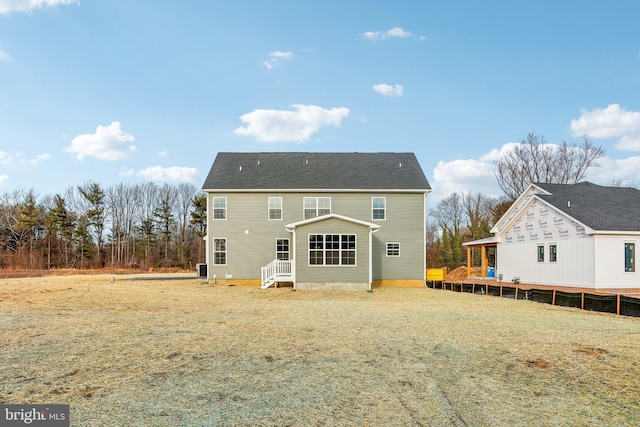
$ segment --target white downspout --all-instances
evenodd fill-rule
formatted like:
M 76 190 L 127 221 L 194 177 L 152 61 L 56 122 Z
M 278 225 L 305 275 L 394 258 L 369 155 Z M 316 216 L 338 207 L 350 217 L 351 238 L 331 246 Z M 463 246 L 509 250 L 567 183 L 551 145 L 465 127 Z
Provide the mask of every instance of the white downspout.
M 423 212 L 424 216 L 423 221 L 423 245 L 422 243 L 423 249 L 423 283 L 426 288 L 427 282 L 426 283 L 427 258 L 427 244 L 426 240 L 427 226 L 427 196 L 429 192 L 428 190 L 424 195 L 423 200 Z
M 297 255 L 296 244 L 296 232 L 294 227 L 292 234 L 293 244 L 292 251 L 293 249 L 293 255 L 291 260 L 291 264 L 293 279 L 293 289 L 297 291 L 297 284 L 296 259 Z
M 369 239 L 369 280 L 368 291 L 372 291 L 372 254 L 373 250 L 372 245 L 372 234 L 378 231 L 380 229 L 378 228 L 370 228 Z
M 296 228 L 294 227 L 290 229 L 285 227 L 286 230 L 292 233 L 292 241 L 293 239 L 292 248 L 292 255 L 290 260 L 291 264 L 292 277 L 293 281 L 293 290 L 297 290 L 296 261 L 296 257 L 297 253 L 296 248 Z
M 213 265 L 212 260 L 210 260 L 210 237 L 212 234 L 212 224 L 209 220 L 209 212 L 214 212 L 210 208 L 210 197 L 209 193 L 206 193 L 206 230 L 207 234 L 203 238 L 205 241 L 205 263 L 207 266 L 207 275 L 206 280 L 209 281 Z

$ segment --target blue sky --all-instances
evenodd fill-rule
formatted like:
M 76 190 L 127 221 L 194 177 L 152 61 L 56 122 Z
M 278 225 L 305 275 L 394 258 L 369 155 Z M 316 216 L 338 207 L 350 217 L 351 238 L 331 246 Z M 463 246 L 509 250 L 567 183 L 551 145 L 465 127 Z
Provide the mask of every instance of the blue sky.
M 640 184 L 640 3 L 635 1 L 348 1 L 326 1 L 0 0 L 0 194 L 33 187 L 40 195 L 61 193 L 68 187 L 92 181 L 108 186 L 122 182 L 191 182 L 200 187 L 218 151 L 408 151 L 416 154 L 433 188 L 432 201 L 458 190 L 499 195 L 491 164 L 510 145 L 534 131 L 552 142 L 579 140 L 585 133 L 608 154 L 587 178 L 603 185 L 614 179 Z

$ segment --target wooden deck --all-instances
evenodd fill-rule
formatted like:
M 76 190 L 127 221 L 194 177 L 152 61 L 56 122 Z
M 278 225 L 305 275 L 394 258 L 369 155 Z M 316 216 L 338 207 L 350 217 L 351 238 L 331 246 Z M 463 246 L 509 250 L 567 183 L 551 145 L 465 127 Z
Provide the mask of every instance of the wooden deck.
M 636 298 L 640 298 L 640 288 L 610 288 L 605 289 L 599 288 L 590 288 L 552 285 L 523 283 L 515 283 L 502 281 L 498 281 L 492 278 L 470 276 L 462 280 L 444 280 L 445 283 L 485 284 L 499 287 L 501 286 L 526 290 L 536 289 L 543 290 L 554 290 L 567 293 L 584 293 L 600 295 L 622 295 Z

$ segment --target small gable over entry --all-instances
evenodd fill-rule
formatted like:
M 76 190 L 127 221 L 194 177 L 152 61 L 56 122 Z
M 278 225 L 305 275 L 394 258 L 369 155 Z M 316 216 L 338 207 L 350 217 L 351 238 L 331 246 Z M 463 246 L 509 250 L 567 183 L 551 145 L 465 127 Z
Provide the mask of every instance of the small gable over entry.
M 312 290 L 335 289 L 370 290 L 372 282 L 372 234 L 379 230 L 380 225 L 335 213 L 324 215 L 291 223 L 285 226 L 288 231 L 292 233 L 293 246 L 292 251 L 293 273 L 296 289 L 308 289 Z

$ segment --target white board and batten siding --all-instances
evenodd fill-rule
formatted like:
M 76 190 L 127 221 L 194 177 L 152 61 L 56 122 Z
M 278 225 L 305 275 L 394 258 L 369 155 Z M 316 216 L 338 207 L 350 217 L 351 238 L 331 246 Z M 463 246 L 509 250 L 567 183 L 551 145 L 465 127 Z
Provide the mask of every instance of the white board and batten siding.
M 594 253 L 597 261 L 595 271 L 595 280 L 598 288 L 640 288 L 640 271 L 629 272 L 625 272 L 624 247 L 625 243 L 635 243 L 635 247 L 638 248 L 640 244 L 640 235 L 636 236 L 604 235 L 594 235 Z
M 537 199 L 534 199 L 525 204 L 514 217 L 512 222 L 499 234 L 500 240 L 497 251 L 497 274 L 502 274 L 502 280 L 508 282 L 518 277 L 521 283 L 573 286 L 580 285 L 590 287 L 595 285 L 594 248 L 594 237 L 588 234 L 589 230 L 560 211 Z M 544 252 L 544 260 L 538 263 L 538 249 L 542 245 Z M 552 262 L 550 258 L 552 245 L 556 247 L 556 260 Z

